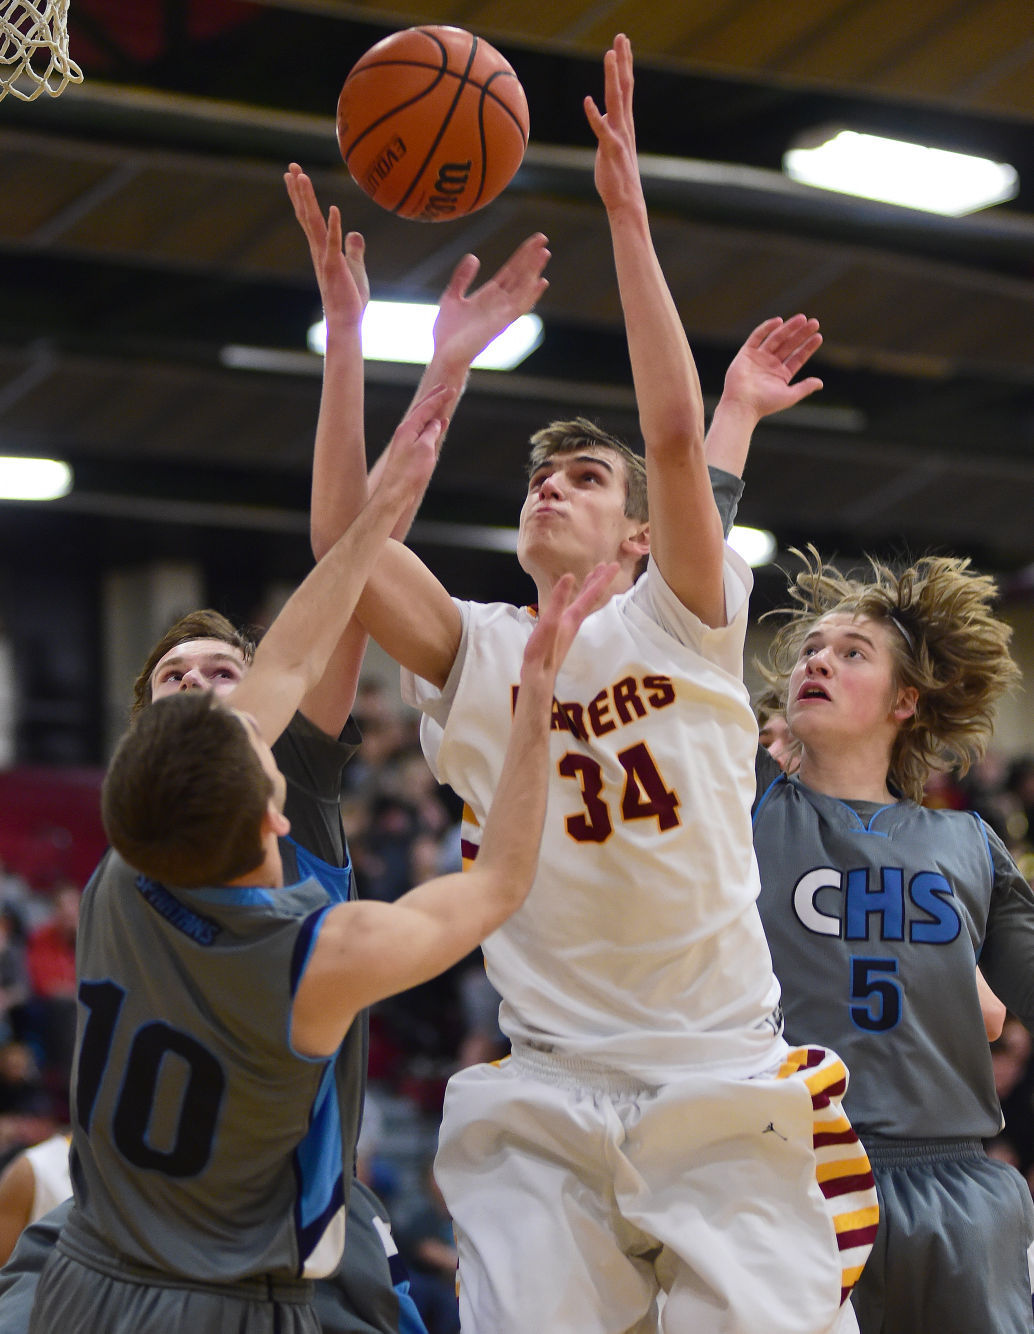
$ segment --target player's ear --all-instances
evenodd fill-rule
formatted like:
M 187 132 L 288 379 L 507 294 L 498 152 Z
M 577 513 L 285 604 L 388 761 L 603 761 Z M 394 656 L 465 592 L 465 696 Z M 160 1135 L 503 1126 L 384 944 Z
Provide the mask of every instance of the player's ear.
M 637 562 L 648 556 L 650 549 L 650 534 L 649 523 L 637 527 L 621 544 L 621 554 L 634 556 Z
M 893 712 L 894 719 L 899 723 L 903 723 L 909 718 L 915 715 L 918 702 L 918 689 L 911 686 L 901 688 L 898 692 Z
M 282 811 L 278 809 L 272 797 L 267 802 L 266 810 L 263 815 L 260 830 L 263 841 L 271 835 L 275 838 L 286 836 L 290 830 L 290 822 Z

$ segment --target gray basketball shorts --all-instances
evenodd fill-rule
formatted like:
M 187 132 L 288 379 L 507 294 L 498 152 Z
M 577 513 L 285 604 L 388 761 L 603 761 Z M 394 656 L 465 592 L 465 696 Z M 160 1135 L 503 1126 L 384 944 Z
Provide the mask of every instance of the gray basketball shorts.
M 196 1334 L 296 1334 L 319 1334 L 320 1327 L 311 1302 L 312 1284 L 305 1283 L 278 1284 L 260 1280 L 229 1284 L 185 1286 L 169 1281 L 144 1281 L 138 1277 L 105 1272 L 66 1255 L 58 1246 L 50 1256 L 41 1275 L 29 1327 L 29 1334 L 169 1334 L 173 1330 Z
M 1029 1334 L 1034 1329 L 1028 1249 L 1034 1239 L 1034 1205 L 1025 1179 L 1009 1165 L 986 1157 L 980 1140 L 876 1140 L 863 1137 L 875 1178 L 880 1208 L 880 1222 L 873 1251 L 852 1294 L 861 1334 Z

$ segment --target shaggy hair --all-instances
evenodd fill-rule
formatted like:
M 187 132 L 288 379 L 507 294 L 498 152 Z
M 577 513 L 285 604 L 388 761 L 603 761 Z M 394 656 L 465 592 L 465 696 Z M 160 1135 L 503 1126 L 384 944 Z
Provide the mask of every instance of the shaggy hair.
M 193 691 L 161 699 L 140 712 L 118 744 L 102 786 L 102 818 L 109 841 L 127 863 L 153 879 L 169 885 L 187 888 L 224 885 L 254 870 L 262 861 L 261 822 L 274 788 L 253 747 L 244 724 L 209 691 Z
M 646 470 L 644 459 L 621 441 L 586 418 L 579 417 L 568 421 L 554 421 L 531 437 L 527 473 L 529 477 L 547 460 L 559 455 L 570 455 L 589 449 L 606 449 L 618 455 L 625 464 L 626 490 L 625 514 L 638 522 L 646 523 L 649 519 Z
M 250 665 L 256 648 L 254 640 L 238 629 L 219 612 L 211 609 L 201 609 L 184 615 L 170 627 L 152 648 L 134 683 L 130 717 L 134 718 L 151 703 L 151 677 L 157 665 L 170 650 L 180 644 L 199 639 L 221 640 L 241 652 L 245 665 Z
M 898 570 L 869 557 L 868 577 L 851 577 L 823 561 L 814 547 L 808 547 L 809 554 L 794 550 L 805 566 L 790 583 L 789 592 L 796 605 L 776 613 L 790 618 L 774 635 L 767 663 L 756 663 L 771 689 L 763 703 L 786 708 L 789 675 L 798 659 L 804 639 L 820 619 L 834 612 L 862 616 L 888 625 L 897 688 L 914 687 L 919 694 L 915 714 L 903 723 L 893 745 L 888 780 L 907 797 L 920 803 L 926 779 L 933 770 L 956 770 L 962 774 L 983 755 L 992 736 L 995 703 L 1021 676 L 1008 650 L 1012 630 L 992 613 L 998 590 L 992 578 L 971 571 L 969 559 L 927 555 Z

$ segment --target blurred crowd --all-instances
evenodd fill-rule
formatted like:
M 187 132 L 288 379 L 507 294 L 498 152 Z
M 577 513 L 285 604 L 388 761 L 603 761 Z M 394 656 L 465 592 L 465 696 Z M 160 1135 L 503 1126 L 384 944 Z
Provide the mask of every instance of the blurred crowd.
M 46 1138 L 69 1120 L 68 1092 L 76 1022 L 75 946 L 81 887 L 66 881 L 34 886 L 15 869 L 0 864 L 0 1164 L 22 1148 Z
M 454 1290 L 455 1257 L 450 1222 L 430 1171 L 446 1081 L 458 1067 L 504 1055 L 507 1047 L 497 1024 L 498 997 L 488 981 L 479 950 L 437 979 L 376 1005 L 372 1012 L 367 1114 L 360 1147 L 359 1173 L 386 1201 L 429 1334 L 452 1334 L 459 1326 Z M 75 1019 L 74 945 L 81 887 L 65 882 L 32 885 L 13 867 L 0 867 L 0 1167 L 22 1148 L 45 1138 L 67 1123 L 69 1078 Z M 420 752 L 417 715 L 402 709 L 396 689 L 372 679 L 361 685 L 355 711 L 364 745 L 346 772 L 342 811 L 360 895 L 389 902 L 429 876 L 460 869 L 460 805 L 453 793 L 436 785 Z M 978 811 L 1006 843 L 1025 875 L 1034 883 L 1034 756 L 1007 761 L 991 755 L 962 780 L 941 776 L 928 788 L 928 805 Z M 1013 1163 L 1034 1188 L 1034 1043 L 1024 1027 L 1010 1015 L 991 1052 L 1007 1125 L 987 1150 Z

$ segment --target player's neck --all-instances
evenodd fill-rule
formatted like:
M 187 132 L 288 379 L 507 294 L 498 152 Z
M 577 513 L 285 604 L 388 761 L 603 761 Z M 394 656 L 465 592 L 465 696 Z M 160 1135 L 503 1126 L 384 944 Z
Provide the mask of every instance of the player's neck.
M 560 570 L 536 575 L 537 600 L 539 606 L 545 606 L 556 585 L 566 572 Z M 608 596 L 612 597 L 631 588 L 635 581 L 634 570 L 622 568 L 615 577 Z M 576 571 L 579 590 L 592 570 Z
M 283 867 L 278 845 L 274 844 L 272 848 L 266 847 L 263 861 L 250 872 L 227 883 L 236 887 L 252 887 L 279 888 L 283 887 Z
M 888 803 L 896 800 L 887 783 L 888 771 L 887 758 L 884 754 L 864 756 L 850 750 L 812 752 L 804 749 L 797 772 L 801 781 L 811 789 L 839 799 Z

